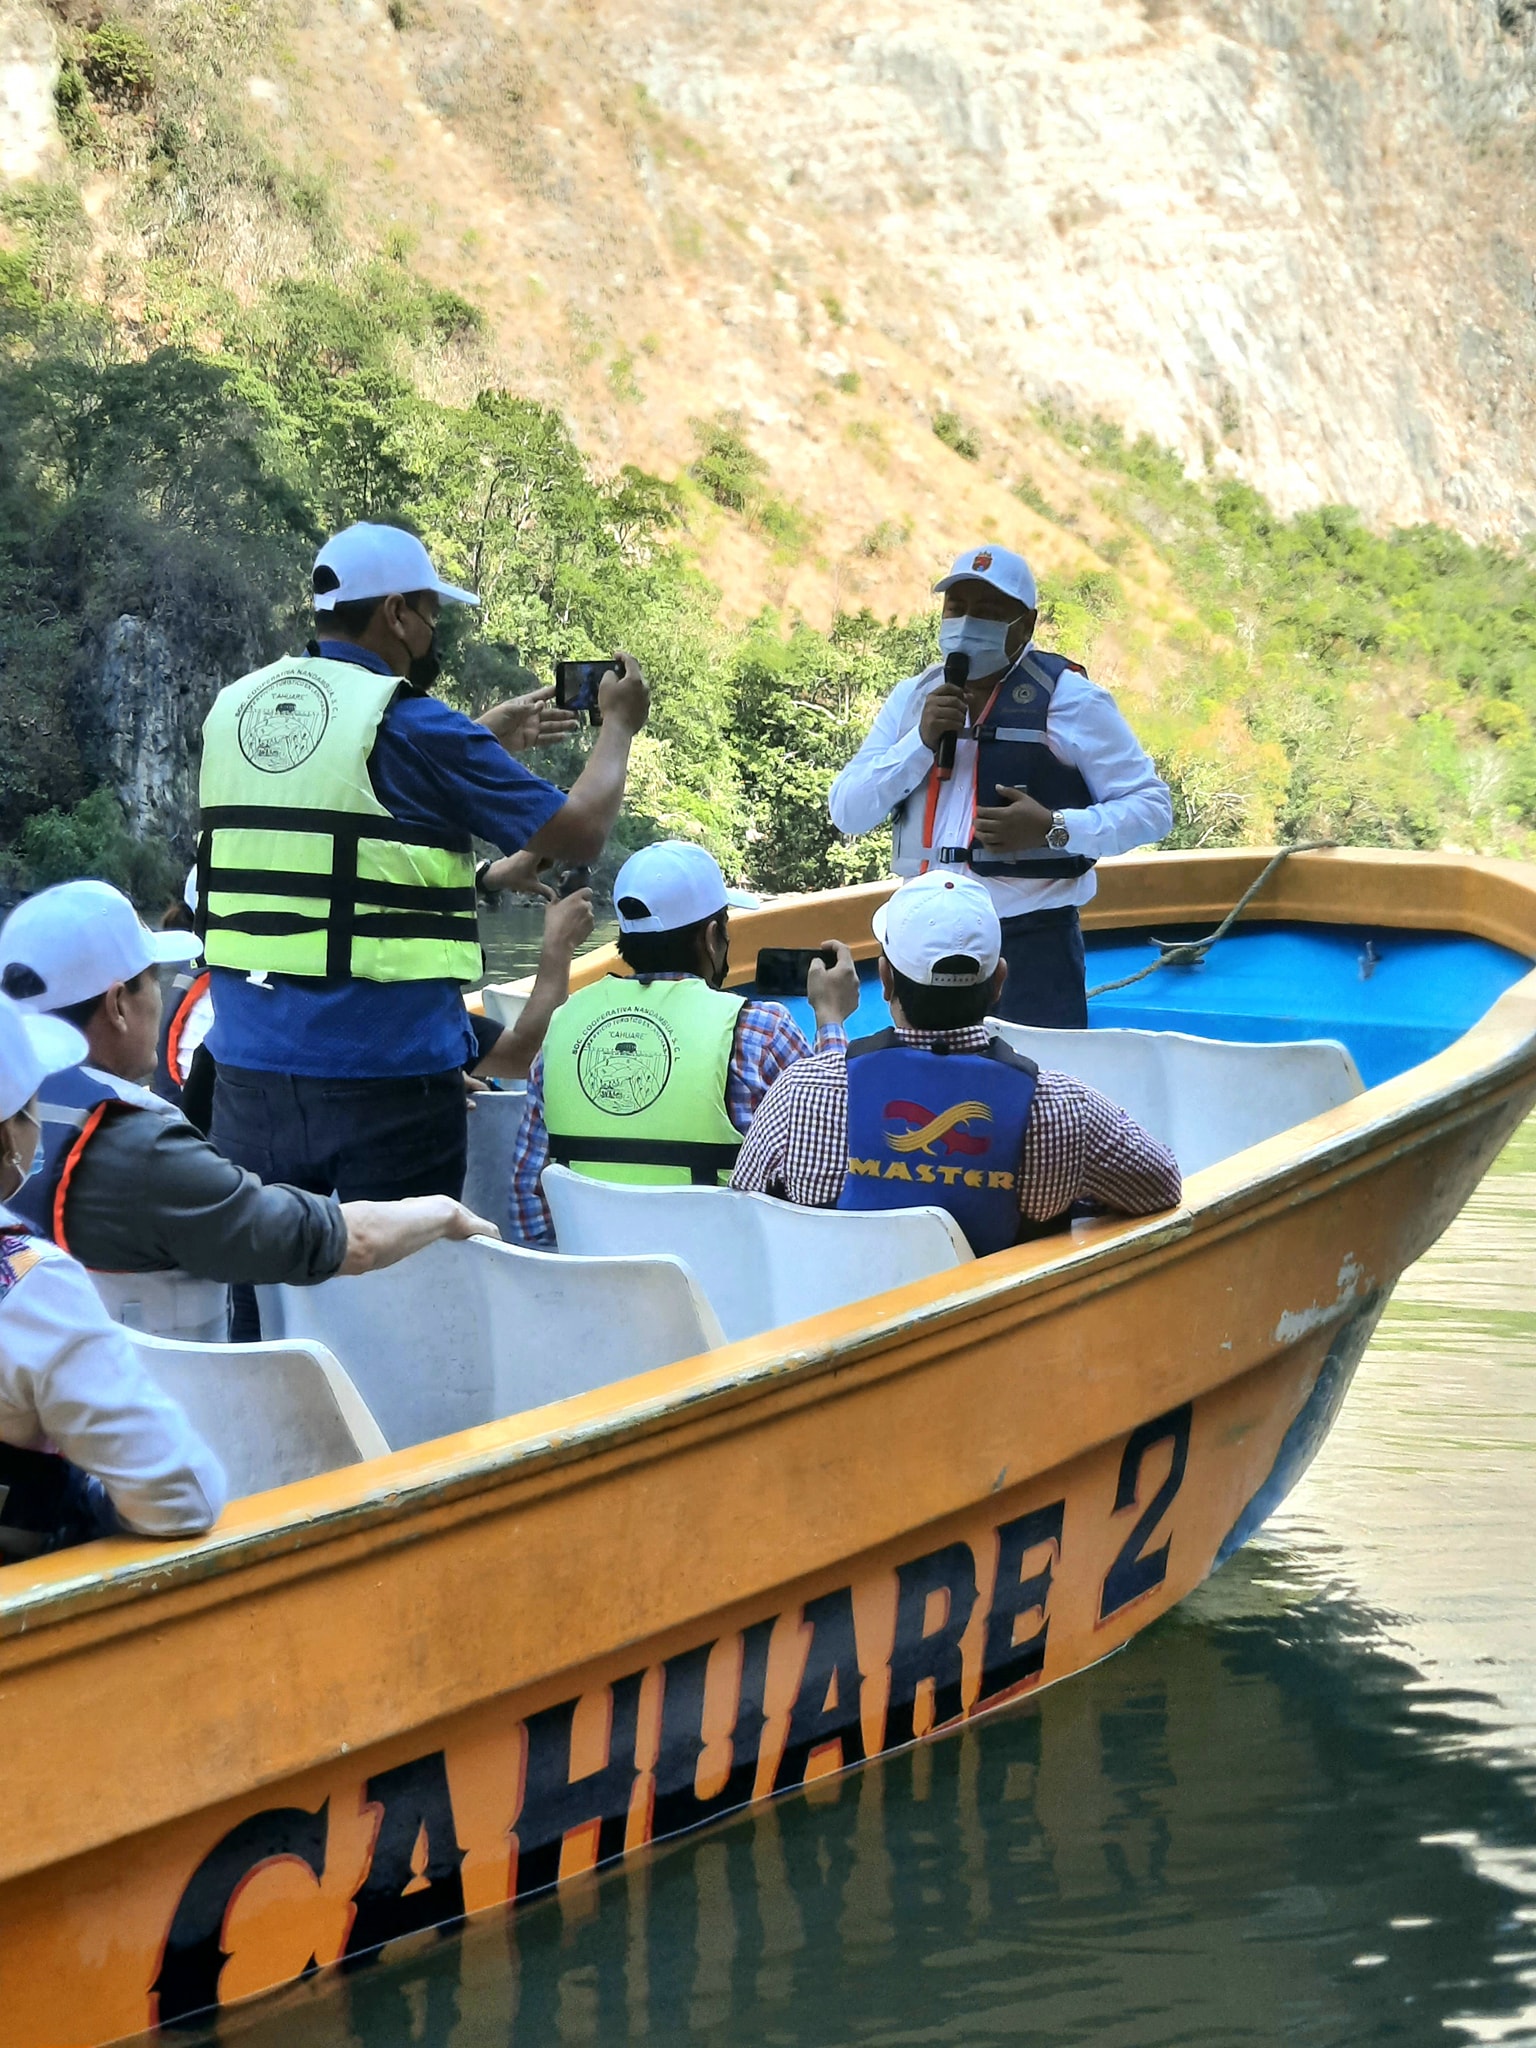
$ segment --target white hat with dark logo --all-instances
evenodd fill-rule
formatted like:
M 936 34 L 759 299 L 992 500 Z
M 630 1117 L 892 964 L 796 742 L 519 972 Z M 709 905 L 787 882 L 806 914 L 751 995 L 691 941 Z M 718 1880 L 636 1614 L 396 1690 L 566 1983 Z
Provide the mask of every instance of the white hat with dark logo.
M 144 927 L 129 900 L 114 887 L 100 880 L 75 880 L 45 890 L 17 905 L 0 929 L 0 985 L 30 1012 L 52 1012 L 101 995 L 114 983 L 130 981 L 151 964 L 187 962 L 197 958 L 203 946 L 195 934 L 182 930 L 152 931 Z
M 906 883 L 873 915 L 873 931 L 891 965 L 911 982 L 932 987 L 973 987 L 992 978 L 1001 956 L 1002 939 L 999 918 L 986 887 L 973 877 L 933 870 Z
M 357 601 L 430 591 L 444 601 L 478 607 L 480 599 L 469 591 L 440 579 L 420 538 L 398 527 L 359 521 L 328 540 L 317 555 L 313 570 L 314 608 L 318 614 Z
M 1030 610 L 1038 610 L 1038 592 L 1035 578 L 1026 560 L 1015 552 L 989 543 L 963 552 L 956 559 L 950 572 L 934 585 L 935 593 L 943 593 L 953 585 L 967 581 L 979 581 L 1014 599 Z
M 46 1076 L 81 1063 L 88 1053 L 85 1036 L 61 1019 L 27 1014 L 9 998 L 0 993 L 0 1119 L 11 1117 L 30 1101 Z
M 757 898 L 728 889 L 718 863 L 703 847 L 684 841 L 664 841 L 640 849 L 623 865 L 615 881 L 613 894 L 621 933 L 661 933 L 679 930 L 708 919 L 726 907 L 756 908 Z

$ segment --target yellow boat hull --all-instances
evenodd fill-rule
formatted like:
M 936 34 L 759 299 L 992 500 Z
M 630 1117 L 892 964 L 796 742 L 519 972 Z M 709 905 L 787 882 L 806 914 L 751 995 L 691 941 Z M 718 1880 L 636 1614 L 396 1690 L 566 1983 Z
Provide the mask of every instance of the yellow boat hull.
M 237 1504 L 199 1544 L 101 1544 L 0 1573 L 0 1723 L 8 1796 L 0 1813 L 0 2043 L 9 2048 L 105 2042 L 276 1987 L 410 1933 L 513 1900 L 658 1838 L 872 1756 L 1084 1669 L 1184 1596 L 1278 1503 L 1321 1442 L 1392 1284 L 1451 1220 L 1536 1095 L 1536 974 L 1446 1052 L 1338 1109 L 1190 1179 L 1180 1211 L 1029 1246 L 639 1379 Z M 1469 931 L 1536 956 L 1536 875 L 1507 863 L 1350 853 L 1296 858 L 1266 890 L 1255 915 Z M 1142 857 L 1105 865 L 1094 923 L 1214 922 L 1258 870 L 1262 855 Z M 872 890 L 762 912 L 765 943 L 867 942 Z

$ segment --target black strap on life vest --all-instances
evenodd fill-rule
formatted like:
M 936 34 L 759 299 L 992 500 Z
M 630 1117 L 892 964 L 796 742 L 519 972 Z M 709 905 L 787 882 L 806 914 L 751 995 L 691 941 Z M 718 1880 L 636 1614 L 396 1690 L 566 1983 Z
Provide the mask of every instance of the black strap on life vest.
M 1028 1056 L 1020 1052 L 999 1036 L 991 1036 L 985 1048 L 957 1048 L 946 1045 L 911 1045 L 900 1037 L 893 1026 L 848 1043 L 846 1057 L 851 1059 L 863 1054 L 896 1048 L 928 1052 L 941 1057 L 952 1052 L 971 1057 L 986 1057 L 1038 1077 L 1038 1064 Z
M 369 838 L 463 853 L 471 845 L 466 834 L 409 825 L 395 819 L 313 808 L 248 805 L 205 806 L 199 820 L 197 933 L 205 938 L 209 929 L 229 929 L 255 936 L 289 936 L 324 931 L 327 937 L 326 979 L 350 979 L 353 937 L 479 942 L 474 885 L 432 887 L 361 878 L 358 873 L 359 843 Z M 220 866 L 213 859 L 213 833 L 225 829 L 325 834 L 333 841 L 330 873 Z M 207 907 L 213 891 L 328 900 L 323 916 L 289 910 L 247 910 L 214 916 Z
M 740 1143 L 626 1140 L 601 1136 L 562 1136 L 549 1134 L 550 1157 L 563 1166 L 576 1162 L 621 1165 L 654 1165 L 688 1170 L 693 1185 L 718 1186 L 719 1174 L 733 1169 L 740 1151 Z

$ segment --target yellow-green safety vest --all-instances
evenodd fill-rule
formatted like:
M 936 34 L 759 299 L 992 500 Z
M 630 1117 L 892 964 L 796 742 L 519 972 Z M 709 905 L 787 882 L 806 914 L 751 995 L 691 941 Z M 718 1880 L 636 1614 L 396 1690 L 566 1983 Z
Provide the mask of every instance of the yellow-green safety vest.
M 726 1111 L 725 1098 L 734 1034 L 742 999 L 714 990 L 698 977 L 648 981 L 610 976 L 573 994 L 554 1016 L 544 1046 L 544 1113 L 552 1159 L 592 1178 L 625 1183 L 718 1185 L 728 1181 L 742 1142 Z
M 221 690 L 203 726 L 198 922 L 208 966 L 292 976 L 391 982 L 445 979 L 472 983 L 481 973 L 471 834 L 411 826 L 392 818 L 372 788 L 367 765 L 382 719 L 401 687 L 399 680 L 351 663 L 306 656 L 281 660 Z

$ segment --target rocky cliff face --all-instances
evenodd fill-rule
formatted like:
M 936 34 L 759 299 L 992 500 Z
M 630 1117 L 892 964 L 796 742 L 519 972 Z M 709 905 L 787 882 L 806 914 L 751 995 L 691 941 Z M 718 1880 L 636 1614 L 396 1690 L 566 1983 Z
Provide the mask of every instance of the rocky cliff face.
M 1254 481 L 1283 508 L 1336 499 L 1385 521 L 1447 520 L 1470 533 L 1520 533 L 1536 525 L 1536 292 L 1531 188 L 1536 9 L 1530 0 L 984 0 L 730 0 L 618 0 L 602 14 L 612 61 L 668 109 L 766 173 L 785 208 L 812 222 L 860 277 L 870 316 L 914 353 L 1018 398 L 1096 411 Z

